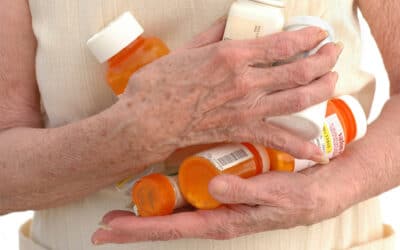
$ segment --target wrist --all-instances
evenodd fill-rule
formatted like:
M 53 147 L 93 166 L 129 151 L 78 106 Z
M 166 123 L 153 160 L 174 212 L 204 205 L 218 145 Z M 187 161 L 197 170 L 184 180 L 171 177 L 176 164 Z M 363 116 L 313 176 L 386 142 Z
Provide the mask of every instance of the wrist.
M 332 161 L 329 165 L 317 167 L 319 169 L 313 173 L 314 181 L 319 184 L 316 185 L 315 192 L 317 192 L 320 209 L 324 215 L 323 218 L 329 218 L 337 216 L 350 207 L 362 201 L 364 197 L 365 183 L 366 185 L 365 171 L 359 172 L 362 167 L 362 165 L 354 155 L 348 154 L 346 154 Z
M 163 132 L 159 127 L 159 120 L 155 117 L 152 116 L 147 103 L 139 97 L 126 97 L 122 96 L 117 103 L 108 110 L 106 115 L 110 118 L 114 120 L 114 124 L 111 130 L 114 137 L 121 141 L 123 147 L 127 147 L 129 151 L 128 154 L 135 155 L 135 158 L 140 161 L 141 164 L 147 165 L 160 162 L 166 159 L 177 147 L 175 144 L 168 143 L 172 140 L 168 137 L 168 133 Z

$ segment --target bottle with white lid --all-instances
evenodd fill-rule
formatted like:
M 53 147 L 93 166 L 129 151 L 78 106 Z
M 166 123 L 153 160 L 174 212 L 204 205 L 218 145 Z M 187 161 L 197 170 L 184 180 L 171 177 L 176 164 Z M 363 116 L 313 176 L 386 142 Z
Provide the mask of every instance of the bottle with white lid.
M 346 145 L 358 140 L 365 136 L 367 132 L 367 118 L 361 104 L 353 96 L 345 95 L 329 100 L 327 105 L 326 116 L 323 128 L 320 136 L 312 141 L 316 145 L 321 149 L 330 160 L 338 156 L 344 152 Z M 299 160 L 286 153 L 272 149 L 267 149 L 268 151 L 271 165 L 271 171 L 297 172 L 316 165 L 318 163 L 308 160 Z
M 137 205 L 134 213 L 144 216 L 164 215 L 172 213 L 174 209 L 190 204 L 198 209 L 214 209 L 222 204 L 209 195 L 208 186 L 211 180 L 218 175 L 229 174 L 247 178 L 270 171 L 291 172 L 297 172 L 313 166 L 318 163 L 308 160 L 299 160 L 286 153 L 260 145 L 248 143 L 220 145 L 196 154 L 185 159 L 181 164 L 178 177 L 180 192 L 175 180 L 158 174 L 143 178 L 134 188 L 132 194 L 132 199 Z M 328 158 L 332 159 L 343 153 L 346 145 L 364 137 L 367 131 L 367 118 L 361 105 L 353 96 L 341 96 L 328 101 L 324 126 L 320 137 L 312 141 L 325 153 Z
M 238 0 L 233 3 L 230 9 L 224 35 L 224 40 L 243 40 L 256 38 L 282 31 L 284 24 L 284 13 L 283 15 L 284 2 L 280 0 Z
M 125 12 L 93 36 L 87 42 L 87 46 L 100 63 L 108 62 L 107 76 L 106 76 L 108 84 L 116 95 L 121 95 L 124 91 L 128 83 L 131 76 L 142 67 L 169 53 L 169 50 L 165 43 L 158 38 L 154 37 L 143 37 L 144 29 L 133 15 L 129 12 Z M 124 193 L 130 191 L 130 187 L 136 182 L 137 177 L 129 177 L 115 184 L 116 189 Z M 156 165 L 149 167 L 149 169 L 160 169 L 160 166 Z M 148 174 L 150 170 L 144 171 Z
M 319 136 L 323 127 L 327 102 L 323 102 L 297 113 L 289 115 L 267 118 L 267 121 L 275 125 L 285 129 L 307 140 L 315 139 Z M 333 29 L 327 22 L 320 18 L 315 16 L 299 16 L 290 18 L 285 26 L 284 31 L 293 31 L 312 26 L 318 27 L 328 32 L 328 37 L 315 48 L 313 50 L 305 52 L 291 59 L 292 61 L 310 56 L 316 54 L 318 50 L 328 43 L 335 41 L 335 34 Z
M 124 91 L 132 74 L 144 66 L 169 53 L 169 49 L 159 38 L 153 37 L 146 37 L 142 36 L 144 29 L 130 12 L 125 12 L 103 29 L 88 40 L 87 45 L 91 51 L 100 63 L 108 62 L 107 80 L 110 86 L 116 95 L 121 95 Z

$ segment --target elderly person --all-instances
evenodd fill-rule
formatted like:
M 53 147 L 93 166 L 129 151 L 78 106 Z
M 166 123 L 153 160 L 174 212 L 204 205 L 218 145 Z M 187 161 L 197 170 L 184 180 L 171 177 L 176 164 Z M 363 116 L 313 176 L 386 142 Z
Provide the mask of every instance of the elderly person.
M 225 21 L 220 21 L 205 32 L 192 39 L 193 35 L 227 12 L 232 0 L 163 1 L 159 0 L 47 0 L 2 0 L 0 4 L 1 25 L 0 58 L 0 165 L 2 172 L 0 179 L 0 213 L 32 209 L 37 210 L 32 221 L 21 228 L 21 249 L 87 250 L 92 249 L 286 249 L 393 249 L 393 234 L 388 226 L 382 224 L 378 201 L 373 197 L 400 184 L 400 129 L 400 101 L 399 48 L 400 34 L 396 27 L 400 20 L 400 3 L 395 0 L 378 1 L 374 0 L 317 0 L 286 0 L 285 16 L 304 15 L 321 16 L 333 26 L 341 43 L 326 45 L 314 56 L 285 65 L 269 68 L 255 68 L 248 65 L 275 62 L 313 48 L 327 35 L 316 27 L 293 32 L 284 32 L 255 40 L 220 42 Z M 263 123 L 261 118 L 295 112 L 335 95 L 352 94 L 358 98 L 368 113 L 373 99 L 374 78 L 359 70 L 360 42 L 356 12 L 359 6 L 370 24 L 382 52 L 392 85 L 392 96 L 379 120 L 372 125 L 366 138 L 350 146 L 345 153 L 328 166 L 316 167 L 301 173 L 269 173 L 246 180 L 229 176 L 217 177 L 210 185 L 210 192 L 222 202 L 230 205 L 211 211 L 186 212 L 169 216 L 143 219 L 133 217 L 129 212 L 115 211 L 103 216 L 101 229 L 96 230 L 103 214 L 124 206 L 128 197 L 114 190 L 112 184 L 119 180 L 142 171 L 150 164 L 161 161 L 178 148 L 208 143 L 252 141 L 289 152 L 295 156 L 322 162 L 326 160 L 316 147 L 287 132 Z M 132 11 L 150 34 L 158 35 L 175 51 L 133 75 L 126 92 L 118 101 L 105 84 L 104 69 L 89 53 L 85 45 L 86 40 L 123 11 Z M 106 243 L 127 243 L 119 245 L 94 246 Z M 256 104 L 250 96 L 258 96 Z

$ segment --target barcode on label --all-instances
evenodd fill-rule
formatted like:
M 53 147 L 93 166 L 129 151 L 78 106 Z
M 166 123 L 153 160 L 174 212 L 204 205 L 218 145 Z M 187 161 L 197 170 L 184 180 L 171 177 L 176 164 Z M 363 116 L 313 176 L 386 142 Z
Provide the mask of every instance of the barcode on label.
M 242 159 L 250 157 L 249 156 L 249 155 L 245 150 L 241 149 L 224 156 L 220 158 L 216 159 L 216 163 L 217 163 L 219 168 L 222 169 L 226 169 L 226 166 L 236 162 Z
M 204 158 L 210 161 L 218 170 L 223 171 L 244 162 L 254 157 L 251 151 L 243 145 L 239 144 L 230 144 L 227 145 L 208 150 L 197 154 L 197 156 Z

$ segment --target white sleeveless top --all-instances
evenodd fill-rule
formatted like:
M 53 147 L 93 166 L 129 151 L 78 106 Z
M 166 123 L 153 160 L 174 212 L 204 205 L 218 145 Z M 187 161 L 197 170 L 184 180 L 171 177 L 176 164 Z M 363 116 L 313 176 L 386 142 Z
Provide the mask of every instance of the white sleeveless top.
M 87 39 L 124 11 L 131 11 L 145 28 L 146 33 L 160 37 L 173 49 L 181 46 L 194 35 L 206 28 L 219 17 L 227 13 L 232 0 L 69 0 L 29 0 L 34 30 L 38 43 L 36 66 L 38 83 L 42 99 L 42 104 L 47 116 L 47 127 L 59 126 L 94 115 L 112 105 L 117 100 L 106 84 L 104 75 L 105 69 L 89 52 L 86 46 Z M 62 207 L 36 212 L 32 224 L 30 240 L 42 249 L 73 250 L 108 249 L 116 250 L 139 249 L 225 249 L 237 250 L 264 249 L 284 250 L 299 249 L 344 249 L 381 238 L 383 234 L 379 206 L 375 199 L 356 206 L 339 217 L 308 227 L 300 227 L 289 230 L 262 233 L 227 241 L 197 240 L 184 240 L 165 242 L 142 243 L 129 245 L 93 247 L 90 242 L 91 235 L 96 229 L 103 214 L 111 210 L 123 208 L 129 198 L 110 187 L 77 202 Z M 337 39 L 346 45 L 336 68 L 340 75 L 336 94 L 353 94 L 361 100 L 366 110 L 370 108 L 374 90 L 374 78 L 359 70 L 360 58 L 360 42 L 358 22 L 352 0 L 287 0 L 286 16 L 303 15 L 319 16 L 326 20 L 335 28 Z

